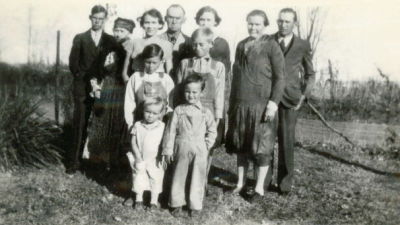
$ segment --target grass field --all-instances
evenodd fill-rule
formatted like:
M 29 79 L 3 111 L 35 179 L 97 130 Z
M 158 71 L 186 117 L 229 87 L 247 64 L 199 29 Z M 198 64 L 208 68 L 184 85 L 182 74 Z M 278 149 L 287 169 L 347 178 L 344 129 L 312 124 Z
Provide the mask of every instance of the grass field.
M 241 197 L 225 195 L 220 185 L 211 185 L 211 194 L 206 197 L 202 216 L 198 219 L 172 217 L 166 208 L 153 212 L 138 212 L 131 208 L 122 205 L 124 191 L 128 190 L 128 183 L 123 179 L 118 179 L 110 184 L 101 183 L 101 173 L 88 174 L 84 175 L 80 173 L 73 176 L 66 175 L 62 166 L 39 170 L 24 170 L 13 173 L 0 173 L 0 224 L 140 224 L 306 224 L 400 224 L 400 176 L 392 172 L 400 172 L 400 160 L 384 155 L 380 158 L 358 149 L 335 148 L 328 144 L 304 144 L 303 147 L 298 146 L 295 153 L 295 182 L 293 192 L 287 196 L 281 196 L 274 192 L 268 192 L 262 201 L 251 204 Z M 235 178 L 235 157 L 226 154 L 222 149 L 216 153 L 213 172 L 218 178 L 213 180 L 218 184 L 231 185 Z M 318 133 L 322 139 L 323 131 L 307 136 L 301 134 L 312 132 L 305 126 L 306 121 L 300 120 L 298 128 L 303 144 L 315 139 Z M 379 171 L 389 172 L 389 175 L 380 175 Z M 319 124 L 315 120 L 312 129 Z M 379 168 L 378 172 L 369 169 Z

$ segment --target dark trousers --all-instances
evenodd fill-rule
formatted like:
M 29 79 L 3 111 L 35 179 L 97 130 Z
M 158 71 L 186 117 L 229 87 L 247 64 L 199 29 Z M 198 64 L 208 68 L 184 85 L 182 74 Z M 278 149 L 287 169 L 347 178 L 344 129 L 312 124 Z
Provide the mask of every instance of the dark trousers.
M 74 78 L 73 85 L 74 104 L 73 121 L 73 146 L 70 152 L 70 160 L 71 166 L 78 166 L 80 162 L 82 155 L 87 135 L 87 131 L 88 121 L 92 108 L 93 104 L 93 99 L 89 96 L 90 86 L 89 82 L 87 80 L 80 78 Z
M 294 153 L 295 133 L 295 129 L 297 118 L 297 112 L 293 109 L 287 108 L 280 104 L 278 111 L 278 144 L 279 148 L 278 149 L 277 182 L 279 187 L 282 192 L 290 192 L 293 181 L 294 169 Z

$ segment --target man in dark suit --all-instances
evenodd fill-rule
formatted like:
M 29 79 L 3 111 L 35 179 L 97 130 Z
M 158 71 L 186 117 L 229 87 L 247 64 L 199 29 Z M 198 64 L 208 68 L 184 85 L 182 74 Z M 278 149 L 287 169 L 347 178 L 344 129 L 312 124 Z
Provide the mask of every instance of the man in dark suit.
M 279 146 L 277 179 L 279 190 L 283 195 L 289 193 L 292 187 L 294 171 L 294 154 L 295 132 L 295 127 L 297 119 L 297 113 L 306 98 L 310 94 L 315 78 L 315 74 L 312 62 L 312 54 L 310 46 L 308 42 L 297 37 L 293 32 L 297 22 L 297 14 L 292 8 L 283 8 L 279 14 L 278 23 L 279 31 L 272 37 L 277 41 L 280 46 L 285 58 L 286 76 L 286 84 L 281 102 L 278 111 L 278 142 Z
M 192 57 L 192 48 L 190 38 L 186 35 L 182 33 L 182 26 L 186 19 L 185 16 L 185 11 L 182 6 L 177 4 L 173 4 L 167 9 L 165 19 L 168 27 L 167 31 L 159 36 L 159 37 L 172 43 L 173 45 L 173 67 L 170 75 L 176 83 L 176 72 L 182 59 Z
M 104 23 L 107 18 L 107 11 L 102 5 L 97 5 L 92 8 L 89 18 L 91 22 L 91 29 L 83 33 L 77 34 L 74 38 L 72 47 L 69 58 L 69 65 L 71 73 L 74 77 L 73 84 L 74 106 L 73 121 L 73 129 L 74 133 L 73 142 L 73 147 L 70 152 L 70 163 L 66 172 L 70 174 L 74 173 L 79 169 L 82 153 L 87 135 L 87 127 L 88 119 L 90 115 L 93 103 L 93 99 L 88 95 L 91 90 L 90 79 L 96 78 L 100 81 L 103 77 L 104 64 L 107 54 L 109 53 L 115 48 L 116 42 L 113 37 L 107 34 L 103 31 Z

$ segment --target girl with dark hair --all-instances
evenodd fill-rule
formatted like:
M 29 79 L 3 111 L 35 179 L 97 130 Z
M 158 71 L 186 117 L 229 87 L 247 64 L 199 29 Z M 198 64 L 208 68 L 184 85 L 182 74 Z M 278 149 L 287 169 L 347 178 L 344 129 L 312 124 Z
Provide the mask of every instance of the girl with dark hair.
M 144 70 L 140 72 L 136 72 L 130 77 L 126 87 L 124 111 L 125 115 L 125 120 L 130 130 L 134 123 L 142 118 L 140 106 L 147 98 L 154 97 L 161 97 L 166 103 L 167 107 L 167 111 L 172 111 L 169 106 L 171 92 L 174 87 L 174 82 L 168 74 L 164 72 L 159 72 L 158 69 L 161 66 L 164 53 L 161 47 L 156 44 L 149 44 L 144 49 L 141 55 L 144 67 Z
M 129 66 L 131 65 L 132 72 L 143 71 L 143 66 L 144 66 L 142 58 L 140 56 L 144 48 L 150 44 L 157 44 L 163 49 L 164 55 L 162 59 L 162 63 L 158 69 L 157 67 L 157 71 L 169 73 L 172 68 L 172 57 L 173 45 L 169 41 L 161 39 L 158 35 L 158 32 L 163 28 L 164 24 L 163 18 L 161 14 L 157 9 L 151 9 L 145 12 L 144 12 L 142 16 L 138 18 L 139 23 L 144 31 L 144 38 L 140 39 L 135 39 L 129 44 L 130 54 L 126 57 L 124 67 L 124 72 L 125 76 L 129 76 Z

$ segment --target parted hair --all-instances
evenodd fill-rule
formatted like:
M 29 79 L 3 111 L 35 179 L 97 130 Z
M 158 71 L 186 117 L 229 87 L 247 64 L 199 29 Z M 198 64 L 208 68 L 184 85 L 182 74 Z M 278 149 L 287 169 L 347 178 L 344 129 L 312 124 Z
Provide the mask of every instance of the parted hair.
M 143 27 L 144 23 L 144 19 L 146 15 L 148 15 L 152 17 L 154 17 L 158 19 L 158 23 L 162 25 L 160 29 L 162 29 L 164 25 L 164 22 L 161 12 L 156 9 L 153 8 L 153 9 L 148 10 L 144 12 L 142 16 L 138 18 L 138 19 L 140 23 L 141 27 Z
M 247 15 L 246 20 L 248 21 L 250 17 L 257 16 L 259 16 L 263 18 L 264 20 L 264 26 L 268 26 L 269 25 L 269 21 L 265 12 L 261 10 L 255 9 L 257 10 L 253 10 Z
M 292 13 L 294 16 L 294 22 L 297 22 L 297 12 L 292 8 L 285 8 L 281 9 L 279 14 L 284 13 Z
M 164 53 L 162 49 L 159 45 L 155 44 L 150 44 L 146 46 L 141 54 L 141 56 L 143 59 L 147 59 L 158 56 L 160 59 L 163 59 L 164 55 Z
M 196 15 L 195 19 L 197 24 L 199 24 L 200 17 L 205 13 L 208 12 L 213 13 L 215 18 L 216 26 L 218 26 L 222 20 L 218 13 L 215 9 L 210 6 L 206 6 L 199 9 L 199 10 L 196 14 Z
M 96 5 L 92 7 L 91 11 L 91 15 L 92 15 L 103 12 L 104 13 L 105 13 L 106 18 L 108 14 L 108 13 L 106 9 L 106 8 L 101 5 Z

